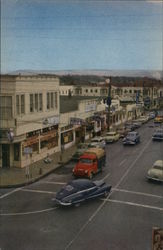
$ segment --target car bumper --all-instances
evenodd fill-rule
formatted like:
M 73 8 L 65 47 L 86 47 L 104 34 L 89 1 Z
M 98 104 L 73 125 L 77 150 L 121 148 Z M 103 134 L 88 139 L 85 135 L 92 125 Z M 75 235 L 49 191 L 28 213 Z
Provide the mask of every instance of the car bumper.
M 137 142 L 129 141 L 124 141 L 123 144 L 126 145 L 135 145 L 136 143 Z
M 163 179 L 161 179 L 158 177 L 147 176 L 147 179 L 150 180 L 161 182 L 163 182 Z
M 71 206 L 73 204 L 70 202 L 65 202 L 55 199 L 56 204 L 64 206 Z
M 157 140 L 162 141 L 163 139 L 163 137 L 152 137 L 152 140 Z
M 82 170 L 77 170 L 79 171 L 74 171 L 73 174 L 74 176 L 81 177 L 88 177 L 88 171 L 86 174 L 86 172 Z

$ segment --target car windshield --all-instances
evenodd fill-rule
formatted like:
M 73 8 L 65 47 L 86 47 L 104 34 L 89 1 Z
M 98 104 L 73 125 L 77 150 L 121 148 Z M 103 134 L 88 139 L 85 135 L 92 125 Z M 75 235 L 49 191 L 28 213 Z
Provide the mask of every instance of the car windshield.
M 80 158 L 80 163 L 88 164 L 92 164 L 93 161 L 90 159 L 86 158 L 82 158 L 81 160 Z
M 64 187 L 64 191 L 65 190 L 69 192 L 73 190 L 74 188 L 72 185 L 68 185 Z
M 133 138 L 136 137 L 136 134 L 132 133 L 130 133 L 126 136 L 129 138 Z
M 160 130 L 155 131 L 155 133 L 160 134 L 162 134 L 163 132 L 163 130 L 160 129 Z
M 114 136 L 115 134 L 115 132 L 110 132 L 106 134 L 108 135 L 106 136 Z
M 162 170 L 163 172 L 163 167 L 161 166 L 156 165 L 152 168 L 159 170 Z

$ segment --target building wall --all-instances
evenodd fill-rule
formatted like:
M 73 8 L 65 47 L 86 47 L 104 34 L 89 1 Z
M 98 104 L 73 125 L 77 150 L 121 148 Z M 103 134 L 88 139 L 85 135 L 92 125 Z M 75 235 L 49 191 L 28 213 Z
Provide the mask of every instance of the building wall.
M 10 167 L 23 167 L 31 161 L 33 162 L 45 157 L 46 155 L 60 150 L 60 143 L 58 131 L 60 107 L 59 104 L 59 79 L 53 76 L 44 75 L 28 76 L 11 76 L 3 75 L 1 78 L 1 110 L 5 115 L 1 115 L 1 126 L 0 128 L 1 136 L 0 140 L 1 148 L 0 166 L 3 166 L 3 162 L 6 161 L 3 155 L 2 151 L 6 152 L 4 148 L 9 147 L 8 151 L 9 163 Z M 19 149 L 19 160 L 14 161 L 17 144 Z M 33 146 L 32 154 L 28 157 L 25 149 Z M 12 109 L 12 113 L 8 118 L 4 109 L 8 110 L 8 105 L 10 105 L 10 109 Z M 12 98 L 12 103 L 5 97 L 9 96 Z M 32 97 L 33 101 L 33 104 L 29 102 Z M 49 105 L 47 100 L 49 96 L 50 103 Z M 13 138 L 9 138 L 12 132 Z M 44 140 L 44 146 L 42 145 Z

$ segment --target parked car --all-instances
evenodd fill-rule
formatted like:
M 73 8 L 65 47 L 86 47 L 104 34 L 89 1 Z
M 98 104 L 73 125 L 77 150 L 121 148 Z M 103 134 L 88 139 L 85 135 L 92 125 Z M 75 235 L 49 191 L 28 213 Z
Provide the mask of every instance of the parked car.
M 102 138 L 104 137 L 98 136 L 93 138 L 92 138 L 90 143 L 89 146 L 90 148 L 95 147 L 100 147 L 104 149 L 105 149 L 106 144 L 104 139 Z
M 119 136 L 120 137 L 118 133 L 116 132 L 107 132 L 105 136 L 103 136 L 104 139 L 106 143 L 111 143 L 119 140 Z
M 94 182 L 90 180 L 86 179 L 79 179 L 66 183 L 68 184 L 61 188 L 61 189 L 56 195 L 55 199 L 51 199 L 56 202 L 56 204 L 64 206 L 78 205 L 82 202 L 95 198 L 100 197 L 107 197 L 111 190 L 111 186 L 106 184 L 103 180 L 95 181 Z
M 135 129 L 134 124 L 133 126 L 132 122 L 126 122 L 124 126 L 125 126 L 125 130 L 126 129 L 129 131 L 134 131 Z
M 163 123 L 163 115 L 157 115 L 154 119 L 154 123 L 158 123 L 159 124 Z
M 157 141 L 162 141 L 163 139 L 163 129 L 160 128 L 158 129 L 154 132 L 152 136 L 152 140 Z
M 147 123 L 149 119 L 148 116 L 140 116 L 138 119 L 138 121 L 142 122 L 142 124 Z
M 85 176 L 89 178 L 90 179 L 92 179 L 93 175 L 97 173 L 102 171 L 102 170 L 105 165 L 105 161 L 106 157 L 105 150 L 101 148 L 91 148 L 86 151 L 80 156 L 79 160 L 73 169 L 73 175 L 77 177 L 81 177 Z
M 154 119 L 156 117 L 156 113 L 154 112 L 150 112 L 148 115 L 149 120 Z
M 138 143 L 139 141 L 140 143 L 140 136 L 138 132 L 132 131 L 133 132 L 129 132 L 125 138 L 124 138 L 122 142 L 123 142 L 124 145 L 134 145 Z
M 119 133 L 119 138 L 123 138 L 127 135 L 130 130 L 124 127 L 119 127 L 117 130 L 118 135 Z
M 151 169 L 148 170 L 147 176 L 148 180 L 162 181 L 161 182 L 163 181 L 163 160 L 157 160 L 153 165 Z
M 73 154 L 72 159 L 74 161 L 78 161 L 81 155 L 88 149 L 89 145 L 89 143 L 79 143 L 77 147 L 77 149 L 75 153 Z
M 140 126 L 141 128 L 142 122 L 139 120 L 133 120 L 132 123 L 135 129 L 139 128 Z

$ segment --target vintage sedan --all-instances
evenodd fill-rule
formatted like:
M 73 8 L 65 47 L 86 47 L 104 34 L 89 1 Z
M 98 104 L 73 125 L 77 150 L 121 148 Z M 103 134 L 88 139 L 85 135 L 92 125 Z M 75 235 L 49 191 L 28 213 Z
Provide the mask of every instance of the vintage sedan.
M 157 160 L 153 165 L 151 169 L 148 170 L 148 172 L 147 176 L 148 180 L 160 181 L 163 182 L 163 160 Z
M 119 127 L 118 129 L 117 127 L 117 133 L 119 134 L 119 138 L 123 138 L 127 135 L 130 130 L 126 129 L 128 128 L 123 127 Z
M 56 202 L 57 205 L 68 206 L 74 205 L 78 205 L 82 202 L 95 198 L 100 197 L 107 197 L 111 190 L 111 186 L 106 184 L 103 180 L 95 181 L 94 182 L 90 180 L 86 179 L 77 179 L 69 182 L 63 187 L 61 189 L 56 195 L 55 199 L 51 199 Z
M 90 143 L 89 146 L 90 148 L 94 147 L 92 148 L 96 147 L 99 147 L 105 149 L 106 144 L 104 139 L 102 138 L 104 137 L 99 136 L 95 136 L 97 137 L 92 138 Z
M 120 137 L 118 133 L 113 131 L 114 132 L 107 132 L 105 136 L 103 136 L 104 139 L 106 143 L 112 143 L 119 140 L 119 136 Z
M 122 140 L 124 146 L 125 145 L 134 145 L 140 142 L 140 136 L 138 132 L 132 131 L 133 132 L 129 132 L 126 137 Z
M 163 139 L 163 129 L 160 128 L 158 129 L 153 133 L 152 138 L 153 141 L 162 141 Z

